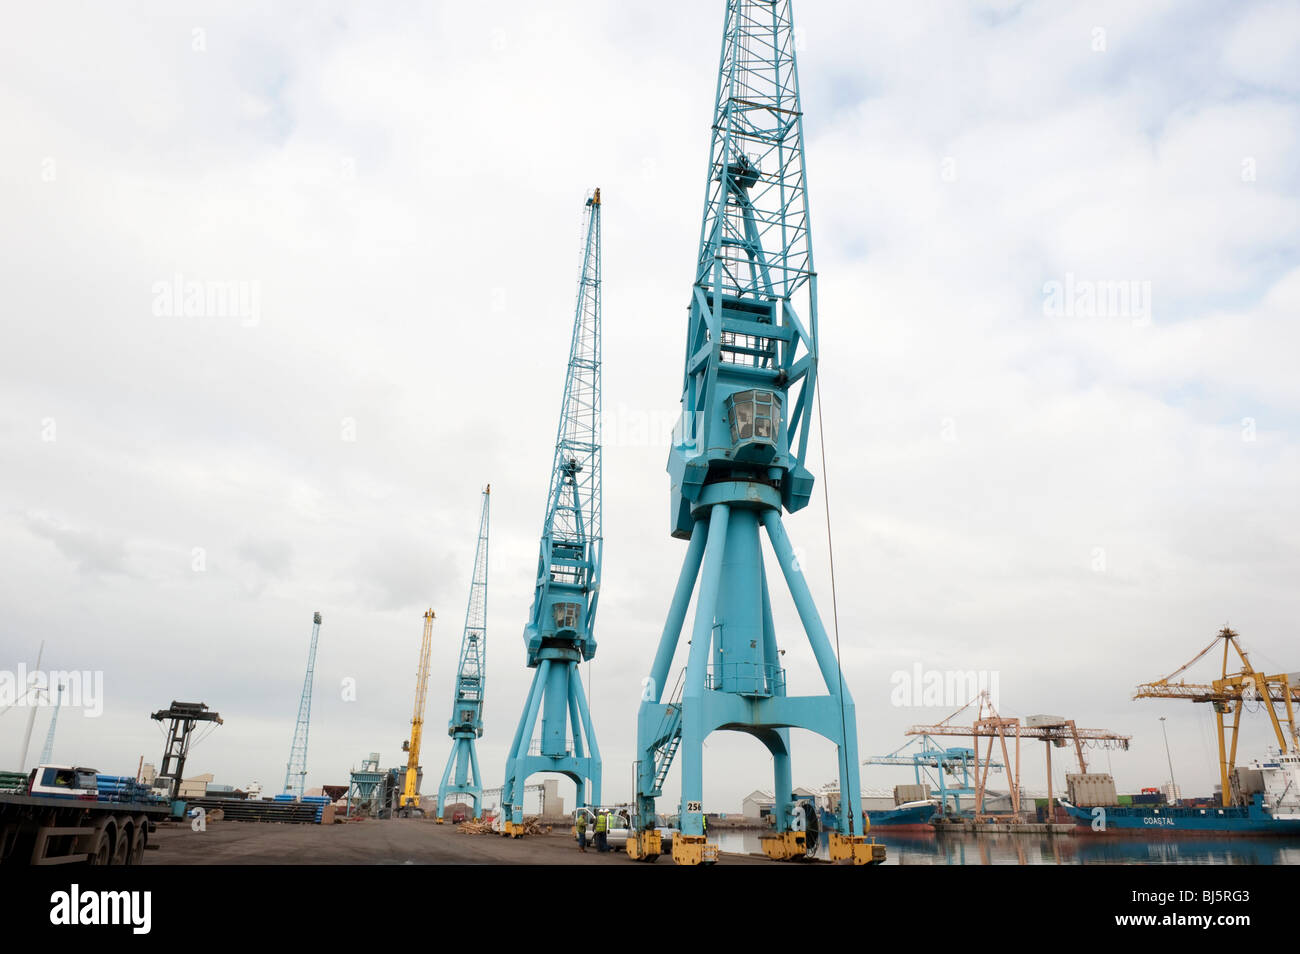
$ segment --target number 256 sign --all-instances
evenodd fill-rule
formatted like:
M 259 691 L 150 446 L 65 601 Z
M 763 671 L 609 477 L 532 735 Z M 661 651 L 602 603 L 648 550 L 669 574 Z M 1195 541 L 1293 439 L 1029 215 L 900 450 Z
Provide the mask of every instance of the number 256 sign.
M 698 801 L 687 801 L 687 812 L 702 812 L 702 802 Z

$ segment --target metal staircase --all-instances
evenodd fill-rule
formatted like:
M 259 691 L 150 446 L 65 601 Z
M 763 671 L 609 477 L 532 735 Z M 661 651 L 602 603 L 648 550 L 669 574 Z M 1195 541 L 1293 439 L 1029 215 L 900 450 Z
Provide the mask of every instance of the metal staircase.
M 678 679 L 657 734 L 661 741 L 657 746 L 655 752 L 655 771 L 652 790 L 655 797 L 662 795 L 662 788 L 681 742 L 682 716 L 681 698 L 684 687 L 683 678 L 685 670 L 679 672 Z

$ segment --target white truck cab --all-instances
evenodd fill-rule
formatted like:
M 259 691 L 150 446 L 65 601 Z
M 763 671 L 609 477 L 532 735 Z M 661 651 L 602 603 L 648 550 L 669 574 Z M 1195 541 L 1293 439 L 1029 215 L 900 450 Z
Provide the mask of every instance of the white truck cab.
M 92 768 L 62 765 L 41 765 L 32 770 L 29 776 L 29 795 L 96 800 L 98 796 L 97 770 Z

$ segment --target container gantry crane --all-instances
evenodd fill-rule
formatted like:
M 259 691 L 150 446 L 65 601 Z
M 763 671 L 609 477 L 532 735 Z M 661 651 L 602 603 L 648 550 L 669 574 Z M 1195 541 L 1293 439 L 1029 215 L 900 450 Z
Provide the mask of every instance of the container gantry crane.
M 961 813 L 961 798 L 966 797 L 974 799 L 978 793 L 971 776 L 977 775 L 980 764 L 975 749 L 943 746 L 927 735 L 912 738 L 889 755 L 871 757 L 863 760 L 863 765 L 913 767 L 915 784 L 927 784 L 938 801 L 943 814 L 949 814 L 948 799 L 952 799 L 951 814 L 956 815 Z M 989 759 L 985 769 L 1002 770 L 1005 766 Z M 903 755 L 904 750 L 914 746 L 910 755 Z
M 296 794 L 300 798 L 304 793 L 307 770 L 306 766 L 310 715 L 314 681 L 314 674 L 319 632 L 322 620 L 320 612 L 314 612 L 313 625 L 306 672 L 289 760 L 287 764 L 284 792 Z
M 526 780 L 533 772 L 557 772 L 576 782 L 576 807 L 600 803 L 601 759 L 578 666 L 596 655 L 594 629 L 602 563 L 601 337 L 601 197 L 597 188 L 585 204 L 583 252 L 564 393 L 547 499 L 532 609 L 523 633 L 527 665 L 536 671 L 507 758 L 502 799 L 502 834 L 518 838 L 523 832 L 523 799 Z M 539 739 L 532 738 L 540 715 Z
M 673 844 L 673 860 L 685 864 L 713 863 L 718 849 L 703 836 L 703 743 L 718 728 L 757 736 L 773 755 L 775 782 L 775 834 L 762 842 L 770 858 L 803 858 L 809 851 L 792 794 L 789 731 L 793 726 L 820 734 L 838 746 L 838 777 L 846 806 L 830 839 L 831 858 L 867 864 L 884 861 L 884 848 L 864 838 L 854 703 L 782 521 L 783 508 L 793 513 L 809 504 L 814 478 L 806 466 L 818 362 L 817 278 L 813 263 L 792 13 L 790 0 L 728 0 L 726 11 L 701 233 L 689 306 L 681 417 L 669 455 L 672 536 L 690 541 L 640 706 L 638 724 L 636 834 L 628 840 L 630 857 L 649 859 L 658 854 L 654 804 L 676 752 L 681 751 L 681 824 Z M 765 528 L 824 682 L 826 695 L 788 696 L 772 613 L 759 529 Z M 681 694 L 663 692 L 697 578 L 696 612 Z
M 1296 707 L 1300 702 L 1300 685 L 1293 674 L 1265 674 L 1255 669 L 1238 640 L 1239 634 L 1225 626 L 1198 655 L 1165 678 L 1137 686 L 1134 698 L 1173 698 L 1212 703 L 1215 715 L 1221 777 L 1221 803 L 1226 808 L 1234 801 L 1235 767 L 1242 713 L 1247 701 L 1262 702 L 1268 713 L 1281 755 L 1300 751 L 1295 720 Z M 1221 643 L 1222 647 L 1221 677 L 1209 683 L 1171 682 Z M 1240 670 L 1229 672 L 1231 650 L 1235 651 L 1241 663 Z M 1231 716 L 1230 741 L 1225 730 L 1225 716 Z M 1279 703 L 1283 709 L 1283 715 L 1278 712 Z
M 1045 743 L 1048 810 L 1053 806 L 1051 749 L 1073 744 L 1081 775 L 1089 772 L 1083 745 L 1127 751 L 1132 737 L 1102 729 L 1078 728 L 1073 720 L 1050 716 L 1004 717 L 997 712 L 987 691 L 981 691 L 972 700 L 937 724 L 911 726 L 905 734 L 912 736 L 941 736 L 972 737 L 975 742 L 975 803 L 973 817 L 977 821 L 996 816 L 983 812 L 989 771 L 999 766 L 993 760 L 994 740 L 1000 743 L 1004 765 L 1012 765 L 1008 780 L 1012 816 L 1019 816 L 1021 797 L 1020 740 L 1037 740 Z M 973 705 L 976 717 L 970 727 L 951 721 Z M 980 757 L 980 739 L 988 739 L 986 754 Z
M 448 793 L 469 795 L 473 804 L 473 816 L 476 820 L 482 816 L 482 782 L 476 749 L 476 740 L 482 736 L 485 685 L 486 615 L 488 575 L 488 542 L 490 485 L 484 489 L 471 585 L 459 658 L 452 711 L 447 730 L 453 741 L 451 753 L 440 782 L 437 800 L 437 823 L 442 824 Z
M 426 705 L 431 649 L 431 638 L 433 622 L 436 618 L 434 611 L 430 607 L 425 614 L 421 648 L 417 673 L 417 680 L 410 738 L 403 742 L 402 749 L 409 754 L 403 782 L 403 790 L 399 797 L 398 809 L 400 816 L 407 817 L 413 814 L 422 814 L 419 792 L 421 742 Z

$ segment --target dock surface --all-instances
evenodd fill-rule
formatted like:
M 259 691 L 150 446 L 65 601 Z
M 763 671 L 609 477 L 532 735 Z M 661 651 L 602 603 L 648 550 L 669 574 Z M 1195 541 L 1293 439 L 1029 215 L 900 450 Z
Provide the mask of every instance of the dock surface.
M 451 824 L 438 825 L 432 819 L 393 819 L 326 825 L 237 822 L 224 820 L 209 824 L 207 831 L 195 832 L 188 825 L 160 826 L 150 839 L 159 850 L 145 852 L 146 865 L 380 864 L 589 865 L 614 864 L 629 866 L 636 864 L 619 851 L 580 853 L 569 831 L 511 839 L 489 834 L 479 835 L 462 834 Z M 722 853 L 718 864 L 773 865 L 770 860 L 747 855 Z M 674 866 L 670 857 L 662 856 L 654 865 Z

